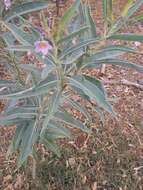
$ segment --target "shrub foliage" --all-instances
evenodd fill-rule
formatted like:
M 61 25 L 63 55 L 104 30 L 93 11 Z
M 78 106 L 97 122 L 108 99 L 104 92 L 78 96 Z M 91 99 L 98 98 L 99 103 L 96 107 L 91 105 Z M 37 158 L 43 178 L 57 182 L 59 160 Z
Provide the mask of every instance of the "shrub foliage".
M 12 80 L 0 80 L 0 98 L 6 100 L 6 105 L 0 117 L 0 124 L 5 126 L 16 125 L 16 130 L 8 152 L 13 152 L 19 149 L 18 164 L 20 166 L 26 162 L 29 155 L 36 159 L 36 144 L 41 143 L 60 157 L 60 152 L 56 142 L 57 139 L 71 136 L 70 131 L 71 127 L 77 128 L 85 132 L 90 133 L 90 128 L 77 119 L 69 113 L 69 108 L 73 108 L 81 112 L 84 117 L 91 123 L 92 119 L 85 105 L 82 105 L 73 98 L 73 93 L 77 95 L 88 103 L 90 107 L 98 113 L 103 122 L 103 115 L 102 108 L 115 117 L 117 117 L 110 103 L 103 85 L 101 81 L 97 78 L 88 76 L 83 74 L 85 69 L 99 68 L 104 64 L 111 64 L 126 67 L 130 67 L 143 73 L 143 66 L 120 59 L 119 56 L 125 53 L 141 53 L 137 50 L 123 45 L 115 45 L 111 43 L 115 40 L 143 41 L 143 36 L 138 34 L 122 33 L 122 28 L 126 25 L 142 19 L 141 15 L 133 16 L 133 15 L 143 3 L 143 0 L 129 1 L 122 12 L 120 17 L 115 18 L 113 11 L 112 0 L 102 0 L 102 9 L 104 21 L 103 34 L 99 35 L 96 31 L 96 25 L 91 15 L 90 8 L 88 4 L 82 2 L 82 0 L 76 0 L 68 10 L 64 14 L 57 24 L 53 27 L 50 26 L 46 15 L 43 9 L 48 9 L 49 3 L 36 1 L 13 5 L 6 11 L 3 3 L 0 10 L 1 16 L 0 21 L 1 25 L 4 29 L 1 35 L 1 43 L 5 43 L 6 54 L 4 56 L 9 60 L 5 66 L 9 69 Z M 41 9 L 40 14 L 43 32 L 26 18 L 33 12 Z M 43 55 L 43 50 L 37 52 L 35 48 L 35 41 L 40 43 L 39 48 L 46 48 L 45 41 L 53 48 Z M 22 59 L 26 52 L 33 56 L 34 60 L 27 60 L 27 64 L 22 64 Z M 42 67 L 36 66 L 39 61 Z

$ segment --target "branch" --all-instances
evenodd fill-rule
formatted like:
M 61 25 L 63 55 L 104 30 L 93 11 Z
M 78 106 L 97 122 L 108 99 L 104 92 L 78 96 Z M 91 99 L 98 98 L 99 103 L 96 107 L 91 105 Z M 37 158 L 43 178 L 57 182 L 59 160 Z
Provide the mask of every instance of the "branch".
M 141 85 L 137 83 L 131 82 L 125 79 L 121 79 L 123 80 L 117 80 L 119 81 L 113 80 L 103 80 L 101 81 L 105 84 L 114 84 L 123 85 L 132 86 L 140 89 L 143 90 L 143 85 Z

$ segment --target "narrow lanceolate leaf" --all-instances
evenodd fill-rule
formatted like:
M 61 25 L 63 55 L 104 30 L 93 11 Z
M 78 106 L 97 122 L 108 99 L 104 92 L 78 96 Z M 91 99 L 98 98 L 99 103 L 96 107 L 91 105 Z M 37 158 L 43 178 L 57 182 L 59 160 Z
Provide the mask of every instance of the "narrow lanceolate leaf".
M 75 1 L 71 7 L 67 10 L 61 19 L 59 23 L 58 28 L 57 41 L 59 41 L 61 37 L 61 35 L 64 31 L 66 26 L 69 22 L 71 19 L 73 15 L 79 6 L 80 4 L 80 0 L 75 0 Z
M 47 115 L 44 120 L 43 123 L 40 135 L 43 136 L 43 134 L 44 134 L 47 127 L 50 121 L 53 117 L 57 110 L 59 106 L 61 95 L 61 93 L 60 92 L 56 92 L 50 99 L 49 97 L 48 103 L 49 101 Z
M 88 133 L 90 132 L 90 128 L 89 130 L 86 126 L 85 127 L 81 121 L 77 120 L 67 112 L 65 111 L 58 111 L 55 115 L 55 117 L 54 115 L 55 120 L 60 121 L 68 125 L 72 126 L 81 130 L 85 132 L 89 132 Z
M 54 66 L 49 64 L 50 65 L 46 65 L 46 67 L 42 70 L 41 75 L 41 79 L 43 80 L 47 78 L 49 74 L 55 70 L 55 67 Z
M 111 22 L 113 22 L 114 18 L 113 13 L 113 0 L 109 0 L 109 14 Z
M 35 11 L 43 9 L 48 7 L 48 3 L 46 2 L 42 2 L 38 1 L 40 2 L 30 2 L 21 4 L 18 6 L 14 7 L 5 15 L 4 20 L 8 22 L 9 21 L 13 18 L 17 16 L 21 15 Z
M 27 124 L 27 127 L 23 134 L 21 145 L 19 151 L 20 149 L 20 154 L 18 160 L 18 165 L 19 167 L 27 160 L 28 156 L 32 154 L 33 145 L 34 145 L 38 137 L 38 126 L 37 119 L 36 121 L 32 121 Z
M 129 8 L 133 6 L 134 0 L 128 0 L 124 7 L 123 12 L 122 10 L 121 14 L 123 17 L 127 15 Z
M 106 51 L 114 51 L 112 50 L 124 52 L 127 53 L 125 52 L 130 53 L 136 53 L 137 51 L 133 48 L 127 47 L 129 46 L 119 45 L 110 45 L 105 47 L 101 50 Z
M 65 97 L 65 99 L 69 104 L 71 106 L 75 109 L 77 109 L 79 111 L 90 121 L 92 120 L 91 116 L 88 112 L 86 108 L 76 101 L 69 97 Z
M 106 20 L 107 18 L 107 0 L 102 0 L 102 14 L 104 19 Z
M 110 45 L 112 46 L 108 46 L 104 48 L 103 48 L 83 61 L 81 65 L 80 64 L 80 68 L 89 67 L 91 67 L 93 64 L 94 68 L 96 66 L 98 66 L 98 61 L 109 59 L 122 55 L 125 53 L 137 53 L 137 50 L 132 49 L 134 48 L 125 47 L 127 46 L 115 45 Z
M 30 42 L 32 38 L 28 35 L 29 34 L 23 31 L 23 30 L 19 28 L 15 25 L 10 23 L 4 23 L 5 27 L 12 33 L 16 40 L 18 40 L 18 42 L 19 42 L 27 46 L 27 45 L 31 45 Z
M 77 36 L 82 34 L 89 29 L 89 26 L 84 26 L 79 29 L 73 32 L 67 36 L 63 38 L 62 38 L 56 43 L 64 43 L 68 41 Z
M 46 134 L 45 134 L 48 139 L 56 139 L 68 137 L 69 139 L 71 136 L 70 130 L 68 128 L 64 127 L 59 123 L 54 122 L 52 123 L 50 122 L 47 127 L 46 132 Z
M 125 22 L 127 22 L 130 18 L 143 4 L 143 0 L 137 0 L 134 2 L 133 0 L 129 0 L 122 13 L 122 17 L 118 17 L 120 18 L 116 20 L 109 32 L 109 34 L 113 34 L 121 29 L 125 24 Z
M 32 72 L 38 75 L 42 74 L 41 73 L 40 69 L 36 66 L 38 65 L 30 64 L 19 64 L 19 67 L 24 70 L 27 71 Z
M 15 86 L 15 83 L 13 81 L 7 80 L 0 80 L 0 87 L 8 87 Z
M 109 31 L 107 36 L 111 36 L 109 35 L 113 34 L 121 29 L 125 24 L 123 21 L 122 17 L 119 17 L 119 18 L 115 20 L 115 21 L 112 25 L 112 26 Z
M 123 33 L 119 34 L 115 34 L 110 36 L 109 39 L 116 39 L 130 41 L 136 41 L 143 42 L 143 35 L 128 33 L 130 34 L 126 33 Z
M 115 59 L 107 59 L 99 61 L 98 60 L 98 64 L 107 64 L 116 65 L 124 67 L 127 67 L 135 69 L 140 72 L 143 72 L 143 66 L 135 64 L 136 63 L 132 63 L 125 60 Z
M 92 106 L 93 111 L 95 111 L 98 115 L 100 119 L 100 120 L 102 123 L 103 125 L 105 120 L 103 111 L 98 107 L 96 106 Z
M 85 8 L 85 13 L 87 25 L 91 26 L 90 27 L 91 38 L 92 36 L 93 38 L 96 37 L 96 27 L 93 19 L 91 15 L 90 7 L 88 6 L 86 7 Z
M 134 24 L 134 23 L 143 21 L 143 14 L 142 14 L 140 15 L 139 15 L 132 17 L 129 19 L 129 23 Z
M 78 88 L 82 90 L 85 94 L 86 95 L 92 100 L 95 100 L 98 104 L 99 106 L 103 108 L 110 113 L 115 116 L 115 113 L 114 113 L 112 108 L 108 101 L 107 101 L 105 96 L 103 92 L 99 87 L 97 83 L 96 85 L 96 80 L 94 83 L 89 80 L 87 80 L 89 79 L 82 76 L 76 76 L 72 78 L 69 81 L 70 84 L 73 88 L 76 87 L 75 89 L 75 91 L 77 87 Z
M 10 92 L 4 93 L 0 93 L 0 98 L 9 99 L 14 98 L 12 99 L 17 99 L 30 97 L 43 94 L 48 93 L 50 89 L 56 87 L 57 85 L 57 80 L 53 81 L 47 83 L 40 86 L 35 87 L 35 86 L 28 89 L 16 92 L 8 93 Z
M 70 63 L 73 67 L 73 63 L 77 62 L 78 58 L 79 60 L 81 56 L 85 54 L 84 50 L 82 49 L 80 50 L 79 50 L 73 53 L 68 56 L 66 56 L 66 57 L 62 62 L 63 65 L 70 65 Z
M 34 47 L 33 49 L 33 46 L 28 45 L 30 46 L 19 45 L 15 45 L 17 46 L 9 46 L 4 49 L 6 49 L 10 51 L 17 51 L 24 52 L 33 51 Z
M 15 41 L 15 37 L 14 39 L 13 36 L 11 32 L 9 31 L 7 32 L 6 32 L 1 35 L 5 42 L 7 46 L 11 46 L 14 45 Z
M 28 123 L 24 122 L 26 123 L 20 124 L 17 125 L 15 133 L 12 139 L 12 141 L 9 147 L 7 154 L 7 156 L 17 150 L 19 147 L 20 146 L 24 131 L 25 131 L 26 125 Z
M 92 44 L 98 41 L 100 39 L 96 38 L 91 39 L 87 40 L 86 40 L 83 42 L 78 43 L 76 46 L 68 48 L 66 51 L 64 51 L 60 57 L 60 59 L 62 59 L 66 57 L 66 56 L 71 54 L 77 51 L 82 48 Z
M 22 119 L 29 120 L 30 119 L 34 119 L 34 115 L 31 113 L 32 114 L 28 113 L 16 113 L 18 114 L 5 115 L 1 116 L 0 114 L 0 125 L 9 125 L 7 124 L 11 121 L 17 120 L 20 119 L 18 120 Z
M 10 119 L 5 118 L 7 117 L 3 118 L 1 116 L 0 120 L 1 118 L 0 125 L 5 126 L 7 125 L 8 126 L 19 124 L 19 123 L 29 121 L 27 120 L 32 120 L 30 119 L 24 119 L 20 118 Z
M 129 2 L 127 6 L 125 11 L 123 11 L 122 16 L 127 18 L 127 19 L 133 15 L 143 4 L 143 0 L 136 0 L 135 2 L 132 0 L 127 1 Z
M 35 116 L 36 112 L 37 114 L 38 108 L 37 106 L 23 106 L 17 107 L 16 103 L 14 101 L 14 104 L 10 107 L 6 109 L 8 110 L 5 110 L 5 114 L 10 115 L 11 114 L 15 114 L 16 116 L 18 112 L 18 114 L 24 114 L 22 113 L 28 114 L 32 116 Z
M 85 79 L 96 85 L 101 91 L 105 96 L 106 98 L 107 96 L 107 95 L 104 87 L 101 81 L 98 79 L 94 77 L 94 78 L 89 76 L 83 75 Z
M 54 153 L 59 157 L 61 156 L 60 150 L 58 146 L 55 142 L 55 140 L 52 140 L 47 138 L 43 138 L 41 142 L 45 145 L 45 147 Z
M 4 114 L 1 114 L 0 117 L 0 125 L 3 125 L 16 124 L 18 121 L 20 122 L 24 120 L 26 121 L 27 120 L 31 120 L 35 118 L 37 114 L 36 114 L 35 110 L 29 109 L 23 107 L 23 108 L 14 107 L 14 108 L 9 109 L 4 111 Z M 16 123 L 14 123 L 15 121 Z

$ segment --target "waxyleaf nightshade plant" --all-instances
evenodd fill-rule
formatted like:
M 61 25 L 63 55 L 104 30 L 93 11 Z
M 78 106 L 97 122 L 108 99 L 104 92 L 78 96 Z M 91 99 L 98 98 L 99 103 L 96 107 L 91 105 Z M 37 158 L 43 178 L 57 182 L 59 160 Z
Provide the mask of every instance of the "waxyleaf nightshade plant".
M 102 0 L 102 7 L 103 17 L 105 21 L 103 29 L 103 35 L 98 35 L 96 31 L 96 25 L 91 15 L 90 6 L 80 0 L 76 0 L 65 13 L 57 25 L 51 28 L 48 27 L 48 19 L 42 10 L 48 8 L 47 2 L 30 2 L 17 5 L 12 5 L 6 12 L 3 8 L 0 20 L 1 24 L 6 30 L 0 34 L 1 41 L 5 43 L 5 49 L 7 53 L 5 59 L 7 60 L 6 67 L 10 72 L 11 80 L 0 80 L 0 99 L 5 99 L 7 103 L 0 116 L 0 125 L 16 125 L 16 130 L 11 143 L 8 154 L 18 150 L 18 166 L 25 164 L 29 155 L 36 159 L 35 152 L 37 144 L 42 143 L 49 150 L 60 156 L 60 150 L 56 143 L 59 138 L 72 138 L 71 131 L 73 128 L 87 133 L 91 133 L 90 125 L 93 120 L 89 110 L 95 111 L 99 116 L 100 120 L 104 125 L 104 110 L 109 113 L 112 117 L 117 117 L 117 114 L 115 113 L 101 80 L 95 77 L 88 76 L 83 74 L 85 69 L 90 68 L 99 68 L 104 64 L 111 64 L 125 67 L 129 67 L 143 73 L 143 67 L 138 64 L 129 62 L 120 58 L 124 53 L 139 54 L 139 50 L 123 45 L 109 45 L 106 40 L 122 40 L 143 42 L 143 36 L 135 34 L 124 34 L 119 31 L 124 25 L 120 17 L 115 20 L 113 13 L 113 4 L 112 0 L 108 1 Z M 132 1 L 129 5 L 127 4 L 121 15 L 124 19 L 126 23 L 131 23 L 129 19 L 133 20 L 133 14 L 143 3 L 137 0 L 136 2 Z M 29 17 L 31 12 L 39 10 L 38 12 L 42 28 L 39 29 L 25 17 L 27 13 Z M 74 117 L 70 111 L 70 107 L 80 112 L 86 122 L 84 122 Z M 28 59 L 24 65 L 21 59 L 25 55 L 34 57 L 34 59 Z M 77 99 L 72 96 L 79 96 Z M 44 34 L 39 32 L 44 30 Z M 81 101 L 86 103 L 81 105 Z

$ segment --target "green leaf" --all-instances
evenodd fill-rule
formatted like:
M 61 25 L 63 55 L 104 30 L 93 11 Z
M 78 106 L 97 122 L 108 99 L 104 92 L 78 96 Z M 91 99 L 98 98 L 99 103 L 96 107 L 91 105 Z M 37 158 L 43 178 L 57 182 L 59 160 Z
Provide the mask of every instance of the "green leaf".
M 57 39 L 55 40 L 59 41 L 61 38 L 61 36 L 64 31 L 67 24 L 68 24 L 76 10 L 77 10 L 80 4 L 80 0 L 75 0 L 75 1 L 72 5 L 64 14 L 60 21 L 58 26 L 58 30 Z
M 24 70 L 26 71 L 33 72 L 37 74 L 40 74 L 40 70 L 36 65 L 32 64 L 19 64 L 19 67 Z
M 61 126 L 60 122 L 59 124 L 54 122 L 55 123 L 52 123 L 50 122 L 47 127 L 46 132 L 46 136 L 47 138 L 52 140 L 53 139 L 65 138 L 65 137 L 69 138 L 71 137 L 71 133 L 70 133 L 69 129 L 68 129 L 65 127 Z
M 109 35 L 112 34 L 113 34 L 121 29 L 123 25 L 124 26 L 125 25 L 128 20 L 129 22 L 129 18 L 140 8 L 143 3 L 143 0 L 136 0 L 134 3 L 133 0 L 128 0 L 128 2 L 123 11 L 121 14 L 122 16 L 120 17 L 116 20 L 108 33 Z
M 60 57 L 60 59 L 63 59 L 67 56 L 77 51 L 82 48 L 97 42 L 98 41 L 100 40 L 98 38 L 94 38 L 92 39 L 86 40 L 83 42 L 78 43 L 76 46 L 68 48 L 66 51 L 64 51 Z
M 4 113 L 0 115 L 0 123 L 1 125 L 5 125 L 16 124 L 18 122 L 20 122 L 24 120 L 26 121 L 27 120 L 31 120 L 35 118 L 37 114 L 36 111 L 37 111 L 35 107 L 34 105 L 34 107 L 12 107 L 6 110 L 4 110 Z M 15 106 L 15 104 L 13 105 Z
M 34 119 L 33 114 L 34 113 L 29 114 L 31 113 L 15 113 L 17 114 L 5 115 L 0 115 L 0 124 L 3 125 L 8 125 L 12 120 L 12 122 L 16 120 L 17 121 L 23 119 L 25 120 Z
M 96 80 L 95 79 L 94 83 L 89 80 L 87 80 L 89 79 L 82 76 L 76 76 L 74 77 L 69 80 L 69 84 L 74 88 L 75 87 L 81 89 L 85 94 L 86 95 L 92 100 L 95 100 L 98 104 L 99 106 L 103 108 L 107 111 L 114 116 L 115 116 L 115 113 L 114 113 L 112 108 L 108 101 L 107 101 L 105 96 L 103 92 L 99 87 L 99 82 L 98 84 Z
M 99 60 L 94 62 L 90 62 L 84 65 L 84 67 L 94 67 L 92 68 L 96 67 L 95 68 L 103 66 L 101 65 L 103 64 L 110 65 L 114 65 L 118 66 L 127 67 L 135 69 L 140 72 L 143 72 L 143 66 L 135 64 L 136 63 L 129 62 L 125 60 L 115 59 L 107 59 L 103 60 Z
M 79 50 L 74 52 L 68 56 L 66 56 L 66 57 L 62 62 L 63 65 L 70 65 L 70 63 L 72 68 L 73 64 L 77 62 L 77 60 L 81 58 L 85 53 L 85 51 L 83 50 Z
M 0 125 L 4 126 L 8 125 L 6 126 L 15 125 L 25 121 L 25 123 L 28 119 L 29 120 L 27 117 L 26 119 L 20 118 L 16 118 L 16 115 L 15 118 L 11 119 L 13 118 L 6 117 L 2 117 L 1 115 L 0 120 L 1 118 Z M 31 117 L 30 119 L 31 120 Z
M 106 47 L 105 47 L 100 50 L 99 50 L 94 54 L 84 60 L 80 66 L 80 68 L 88 67 L 93 65 L 94 67 L 97 66 L 98 66 L 98 62 L 102 60 L 104 60 L 116 57 L 121 55 L 127 52 L 128 53 L 137 53 L 137 49 L 136 51 L 135 49 L 120 45 L 111 45 Z
M 107 18 L 107 0 L 102 0 L 102 14 L 104 19 L 106 20 Z
M 19 64 L 19 68 L 20 68 L 26 71 L 27 73 L 28 71 L 28 76 L 27 76 L 26 81 L 27 83 L 27 81 L 32 79 L 33 83 L 36 85 L 41 79 L 41 71 L 40 70 L 36 65 L 32 64 Z
M 126 4 L 125 3 L 122 13 L 121 11 L 121 15 L 124 17 L 127 16 L 128 12 L 129 9 L 133 6 L 134 2 L 134 0 L 128 0 Z
M 58 44 L 61 43 L 65 43 L 65 42 L 70 40 L 75 37 L 82 34 L 89 29 L 89 26 L 84 26 L 79 29 L 73 32 L 67 36 L 63 38 L 62 38 L 57 42 Z
M 129 23 L 133 24 L 139 22 L 143 21 L 143 14 L 139 15 L 133 17 L 129 19 Z
M 31 12 L 40 10 L 48 7 L 48 3 L 46 2 L 42 2 L 38 1 L 40 2 L 30 2 L 21 4 L 18 6 L 14 7 L 11 9 L 10 10 L 5 16 L 4 19 L 6 22 L 10 21 L 11 19 L 19 15 L 21 15 L 26 14 Z
M 7 154 L 7 157 L 9 155 L 18 149 L 21 143 L 22 138 L 26 127 L 27 127 L 27 123 L 26 122 L 24 123 L 22 124 L 24 125 L 20 124 L 17 125 L 15 133 L 12 139 L 12 141 L 9 147 Z
M 17 51 L 24 52 L 33 51 L 33 46 L 28 45 L 30 46 L 20 45 L 16 45 L 14 46 L 9 46 L 4 49 L 6 49 L 10 51 Z
M 35 143 L 38 137 L 38 128 L 37 119 L 36 121 L 32 121 L 27 124 L 27 127 L 23 134 L 23 136 L 20 148 L 20 154 L 18 160 L 18 165 L 19 167 L 27 160 L 28 156 L 32 154 L 33 146 Z
M 130 41 L 136 41 L 143 42 L 143 35 L 128 33 L 130 34 L 126 33 L 122 33 L 120 34 L 116 34 L 109 36 L 108 40 L 109 39 L 123 40 Z
M 113 15 L 113 0 L 102 0 L 102 13 L 104 21 L 105 21 L 106 27 L 108 27 L 107 24 L 109 20 L 110 24 L 113 24 L 113 18 L 114 20 Z
M 109 30 L 108 34 L 107 35 L 107 39 L 108 37 L 109 36 L 120 30 L 124 25 L 125 27 L 125 22 L 122 17 L 120 17 L 116 19 L 115 22 L 114 22 Z
M 7 114 L 8 115 L 13 114 L 17 115 L 18 114 L 24 114 L 22 113 L 31 114 L 29 115 L 34 116 L 37 111 L 38 111 L 38 107 L 36 106 L 23 106 L 17 107 L 16 102 L 14 102 L 13 106 L 4 111 L 6 115 Z
M 126 10 L 122 16 L 125 16 L 127 19 L 133 15 L 143 4 L 143 0 L 136 0 L 134 3 L 133 0 L 130 0 L 128 1 L 132 3 L 129 3 L 129 5 L 127 9 L 127 12 Z
M 103 48 L 93 55 L 91 56 L 91 60 L 96 60 L 94 61 L 98 60 L 101 60 L 110 58 L 119 56 L 125 53 L 137 53 L 137 49 L 136 51 L 135 49 L 120 45 L 110 45 L 112 46 L 108 46 L 104 48 Z
M 15 82 L 8 80 L 0 80 L 0 87 L 8 87 L 15 86 Z
M 0 1 L 0 17 L 2 17 L 3 12 L 5 8 L 5 6 L 3 2 L 4 1 Z
M 2 38 L 3 38 L 7 46 L 11 46 L 14 45 L 15 41 L 15 37 L 14 39 L 13 36 L 11 32 L 6 32 L 2 34 Z
M 4 93 L 0 93 L 0 98 L 9 99 L 14 98 L 12 99 L 17 99 L 30 97 L 43 94 L 48 93 L 50 89 L 56 87 L 57 83 L 57 80 L 55 80 L 50 82 L 49 82 L 45 84 L 39 85 L 41 86 L 38 86 L 34 87 L 36 86 L 31 87 L 31 88 L 16 92 L 8 93 L 10 92 Z
M 65 99 L 73 108 L 78 110 L 79 111 L 90 121 L 92 120 L 91 115 L 90 115 L 85 107 L 76 101 L 75 102 L 72 98 L 68 97 L 65 97 Z
M 30 35 L 29 37 L 29 34 L 25 32 L 20 28 L 19 29 L 16 25 L 9 23 L 4 23 L 5 27 L 12 33 L 16 40 L 17 40 L 21 43 L 27 46 L 28 44 L 28 46 L 31 45 L 30 42 L 32 39 Z
M 89 6 L 86 6 L 85 9 L 86 22 L 88 26 L 90 26 L 91 37 L 95 38 L 97 36 L 96 33 L 96 27 L 93 19 L 91 15 L 91 11 Z
M 58 111 L 54 116 L 55 119 L 60 121 L 64 123 L 79 129 L 83 131 L 84 132 L 85 132 L 89 133 L 90 131 L 90 129 L 89 129 L 83 125 L 83 123 L 81 121 L 77 120 L 66 111 L 65 110 L 63 111 Z
M 49 139 L 47 138 L 43 138 L 42 142 L 45 146 L 46 148 L 53 152 L 59 157 L 61 156 L 60 150 L 58 146 L 55 144 L 54 140 Z
M 104 59 L 106 60 L 102 60 L 97 63 L 100 64 L 107 64 L 108 65 L 109 64 L 116 65 L 124 67 L 127 67 L 135 69 L 140 72 L 143 72 L 143 66 L 135 64 L 136 63 L 132 63 L 125 60 L 115 59 Z
M 83 75 L 85 79 L 96 85 L 102 92 L 107 98 L 107 94 L 103 85 L 101 81 L 98 79 L 94 77 L 94 78 L 89 76 Z
M 113 15 L 113 0 L 109 0 L 109 13 L 110 19 L 113 23 L 114 16 Z
M 99 116 L 100 120 L 104 126 L 105 120 L 104 115 L 102 110 L 98 107 L 96 106 L 92 106 L 93 111 L 95 111 Z
M 42 126 L 41 133 L 40 131 L 40 136 L 44 136 L 42 135 L 44 134 L 47 127 L 50 121 L 54 116 L 54 115 L 58 109 L 60 101 L 61 95 L 61 93 L 60 92 L 56 92 L 56 94 L 55 92 L 53 96 L 48 99 L 49 104 L 48 105 L 47 115 L 44 120 Z
M 107 53 L 108 56 L 108 53 L 113 54 L 117 52 L 117 54 L 120 54 L 121 52 L 130 53 L 138 53 L 137 50 L 134 49 L 123 45 L 110 45 L 105 47 L 100 50 L 98 51 L 100 52 L 96 51 L 98 52 L 94 54 L 93 56 L 96 56 L 96 54 L 98 55 L 98 53 L 100 53 L 99 54 L 103 52 Z M 107 56 L 105 55 L 104 55 L 102 56 Z
M 48 77 L 50 73 L 54 71 L 54 69 L 56 69 L 56 67 L 53 67 L 55 66 L 48 64 L 50 65 L 46 65 L 46 67 L 42 70 L 41 75 L 42 80 L 47 78 Z

